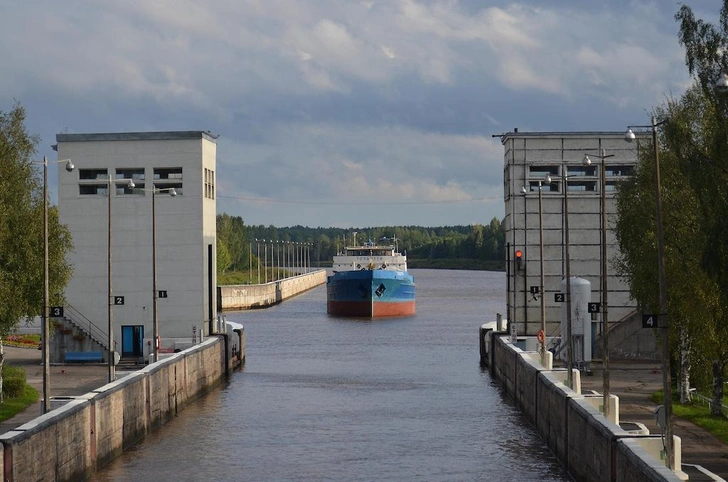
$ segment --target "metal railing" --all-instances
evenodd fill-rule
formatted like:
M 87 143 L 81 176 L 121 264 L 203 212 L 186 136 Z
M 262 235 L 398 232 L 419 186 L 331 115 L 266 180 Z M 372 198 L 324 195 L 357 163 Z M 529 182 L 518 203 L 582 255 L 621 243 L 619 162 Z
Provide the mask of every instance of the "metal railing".
M 64 318 L 72 324 L 84 332 L 93 340 L 103 347 L 108 349 L 108 336 L 106 332 L 100 328 L 74 307 L 68 303 L 65 305 Z
M 701 402 L 706 404 L 711 408 L 714 400 L 710 397 L 705 396 L 701 394 L 697 393 L 696 389 L 690 389 L 690 399 L 697 398 Z M 728 406 L 721 404 L 721 411 L 724 416 L 728 413 Z

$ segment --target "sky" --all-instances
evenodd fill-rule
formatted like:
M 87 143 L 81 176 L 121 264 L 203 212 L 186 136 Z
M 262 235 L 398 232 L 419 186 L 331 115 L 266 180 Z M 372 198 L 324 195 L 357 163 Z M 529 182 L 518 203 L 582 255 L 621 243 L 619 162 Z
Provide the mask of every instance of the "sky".
M 690 82 L 674 16 L 681 4 L 671 1 L 528 0 L 520 2 L 471 0 L 116 0 L 105 1 L 0 0 L 0 110 L 7 112 L 18 102 L 27 110 L 27 130 L 39 136 L 38 158 L 58 159 L 52 148 L 57 133 L 127 132 L 197 130 L 217 134 L 217 210 L 254 225 L 358 228 L 395 225 L 436 226 L 483 224 L 504 216 L 503 147 L 497 135 L 512 131 L 624 131 L 627 125 L 648 124 L 650 111 L 670 96 L 679 96 Z M 721 1 L 685 0 L 698 18 L 716 23 Z M 51 197 L 55 196 L 55 169 L 50 169 Z

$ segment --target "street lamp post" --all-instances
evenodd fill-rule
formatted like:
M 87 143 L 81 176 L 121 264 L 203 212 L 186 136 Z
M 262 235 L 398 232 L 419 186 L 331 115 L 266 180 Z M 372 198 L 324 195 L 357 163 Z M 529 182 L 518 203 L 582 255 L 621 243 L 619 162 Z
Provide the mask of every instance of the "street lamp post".
M 538 198 L 539 220 L 540 270 L 540 298 L 541 320 L 541 334 L 542 332 L 541 346 L 542 362 L 545 362 L 546 358 L 546 326 L 545 303 L 545 292 L 544 269 L 544 250 L 543 227 L 542 187 L 543 183 L 540 179 L 538 182 Z M 549 185 L 551 182 L 551 177 L 547 175 L 544 181 Z
M 564 196 L 564 241 L 565 245 L 564 249 L 565 265 L 566 289 L 566 294 L 567 314 L 566 318 L 567 324 L 567 383 L 570 389 L 574 389 L 573 376 L 573 365 L 574 351 L 572 331 L 573 331 L 572 322 L 571 274 L 570 269 L 570 251 L 569 226 L 568 193 L 568 174 L 566 165 L 561 167 L 565 170 L 562 173 Z
M 259 241 L 256 237 L 256 242 L 257 262 L 257 284 L 260 284 L 260 246 Z
M 49 209 L 48 182 L 48 161 L 45 155 L 42 162 L 43 166 L 43 178 L 44 182 L 43 195 L 43 220 L 44 226 L 43 230 L 44 250 L 44 288 L 43 311 L 43 320 L 41 329 L 42 347 L 43 377 L 43 395 L 42 414 L 46 413 L 51 410 L 50 393 L 50 366 L 49 353 L 50 349 L 49 340 L 49 316 L 50 294 L 49 271 L 49 229 L 48 225 Z M 70 160 L 59 160 L 54 163 L 65 163 L 65 170 L 72 173 L 74 166 Z
M 652 116 L 650 126 L 629 126 L 624 138 L 628 142 L 632 142 L 636 137 L 631 128 L 650 128 L 652 132 L 652 137 L 654 153 L 654 168 L 656 215 L 656 225 L 658 255 L 659 301 L 658 325 L 662 332 L 662 351 L 661 356 L 663 391 L 663 410 L 665 423 L 664 432 L 664 444 L 667 467 L 674 470 L 674 455 L 672 417 L 672 400 L 669 352 L 669 326 L 667 314 L 668 308 L 666 275 L 665 266 L 665 245 L 662 212 L 659 161 L 659 148 L 657 136 L 657 128 L 667 120 L 657 122 L 656 117 Z
M 601 149 L 600 155 L 591 155 L 600 159 L 600 189 L 601 193 L 600 220 L 601 241 L 600 245 L 601 255 L 600 273 L 601 277 L 601 308 L 602 324 L 603 378 L 603 408 L 604 416 L 607 418 L 610 412 L 609 401 L 610 397 L 609 346 L 608 303 L 607 299 L 608 295 L 607 282 L 608 273 L 607 270 L 607 252 L 606 193 L 606 171 L 605 160 L 615 156 L 606 154 L 604 149 Z M 584 165 L 591 165 L 592 161 L 588 154 L 584 156 Z
M 132 179 L 113 179 L 109 176 L 107 180 L 108 214 L 108 238 L 107 245 L 108 263 L 107 274 L 108 272 L 107 287 L 108 297 L 107 301 L 108 335 L 108 379 L 109 383 L 115 380 L 115 358 L 113 320 L 113 308 L 115 301 L 113 296 L 112 281 L 112 187 L 114 190 L 117 183 L 126 183 L 129 189 L 133 189 L 135 185 Z
M 168 188 L 158 188 L 154 187 L 150 190 L 152 199 L 152 255 L 153 277 L 153 358 L 154 362 L 158 361 L 159 350 L 160 346 L 158 315 L 158 301 L 157 278 L 157 250 L 156 207 L 155 199 L 157 193 L 166 192 L 173 198 L 177 193 L 174 187 Z

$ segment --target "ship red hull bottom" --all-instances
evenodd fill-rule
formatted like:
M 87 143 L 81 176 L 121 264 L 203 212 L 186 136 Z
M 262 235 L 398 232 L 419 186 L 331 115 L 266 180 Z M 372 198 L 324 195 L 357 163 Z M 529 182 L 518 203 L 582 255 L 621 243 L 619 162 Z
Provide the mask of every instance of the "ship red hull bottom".
M 413 300 L 398 302 L 382 302 L 360 301 L 335 301 L 329 300 L 327 303 L 327 312 L 332 315 L 337 316 L 360 317 L 384 317 L 407 316 L 414 315 L 416 311 L 415 301 Z

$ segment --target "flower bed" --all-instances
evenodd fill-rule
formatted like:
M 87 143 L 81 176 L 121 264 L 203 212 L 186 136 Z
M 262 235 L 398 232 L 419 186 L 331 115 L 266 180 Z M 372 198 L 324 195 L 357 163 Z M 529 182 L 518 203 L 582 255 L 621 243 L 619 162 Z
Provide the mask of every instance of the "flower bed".
M 40 346 L 39 335 L 23 335 L 18 334 L 14 335 L 10 335 L 6 337 L 2 340 L 3 344 L 7 346 L 14 346 L 19 347 L 36 348 Z

